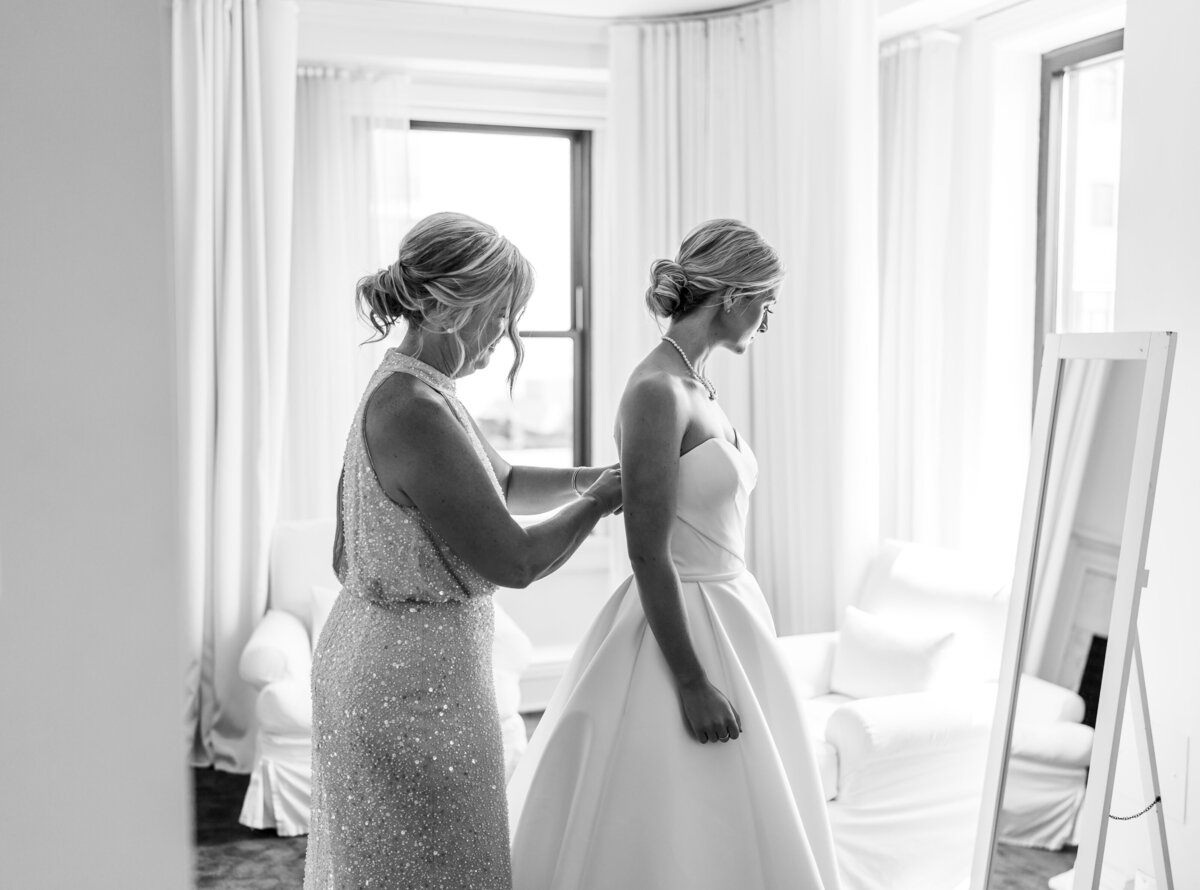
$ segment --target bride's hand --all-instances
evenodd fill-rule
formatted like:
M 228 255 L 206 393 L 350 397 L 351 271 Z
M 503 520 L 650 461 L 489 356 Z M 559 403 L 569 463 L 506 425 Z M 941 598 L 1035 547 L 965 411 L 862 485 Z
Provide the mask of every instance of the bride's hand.
M 696 683 L 680 686 L 679 693 L 686 721 L 694 738 L 701 743 L 714 742 L 726 742 L 737 739 L 742 732 L 740 716 L 725 695 L 706 679 Z
M 620 511 L 622 503 L 622 490 L 621 473 L 619 465 L 614 465 L 605 469 L 593 484 L 586 489 L 583 495 L 594 497 L 600 505 L 605 515 Z

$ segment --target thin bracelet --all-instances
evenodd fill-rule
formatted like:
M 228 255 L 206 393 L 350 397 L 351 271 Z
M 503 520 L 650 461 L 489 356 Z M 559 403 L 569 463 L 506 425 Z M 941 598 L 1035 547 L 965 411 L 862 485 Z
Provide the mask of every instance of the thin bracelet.
M 576 496 L 581 496 L 584 494 L 579 489 L 577 483 L 578 475 L 583 467 L 576 467 L 573 472 L 572 477 L 572 487 Z

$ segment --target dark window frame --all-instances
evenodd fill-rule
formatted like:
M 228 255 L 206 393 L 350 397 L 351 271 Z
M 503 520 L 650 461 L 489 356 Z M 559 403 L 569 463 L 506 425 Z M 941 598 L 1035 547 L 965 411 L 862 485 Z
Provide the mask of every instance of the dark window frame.
M 1057 296 L 1059 277 L 1058 234 L 1060 209 L 1058 200 L 1061 182 L 1062 130 L 1063 80 L 1068 71 L 1109 59 L 1123 53 L 1123 29 L 1096 36 L 1049 52 L 1042 56 L 1039 139 L 1037 243 L 1033 386 L 1035 401 L 1046 335 L 1054 332 L 1058 308 Z
M 575 466 L 589 466 L 591 454 L 591 258 L 592 132 L 588 130 L 413 120 L 409 124 L 410 129 L 518 135 L 531 135 L 568 138 L 571 148 L 571 323 L 567 330 L 521 330 L 521 337 L 531 339 L 570 339 L 574 345 L 574 370 L 573 455 Z

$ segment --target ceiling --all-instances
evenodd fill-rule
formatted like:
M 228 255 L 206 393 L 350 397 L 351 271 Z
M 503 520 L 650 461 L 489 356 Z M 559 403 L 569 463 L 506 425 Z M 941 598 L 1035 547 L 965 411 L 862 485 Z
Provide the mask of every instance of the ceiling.
M 436 6 L 485 8 L 517 12 L 536 13 L 607 19 L 637 17 L 670 16 L 691 13 L 699 13 L 745 5 L 747 0 L 421 0 L 421 2 Z

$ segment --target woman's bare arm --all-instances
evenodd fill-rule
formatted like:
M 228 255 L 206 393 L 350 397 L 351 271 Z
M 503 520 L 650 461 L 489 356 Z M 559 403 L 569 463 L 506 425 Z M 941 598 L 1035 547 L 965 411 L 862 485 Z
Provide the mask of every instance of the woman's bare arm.
M 486 579 L 498 585 L 520 588 L 553 570 L 574 552 L 600 518 L 619 506 L 619 481 L 605 480 L 550 519 L 526 529 L 516 523 L 493 486 L 468 437 L 444 399 L 405 380 L 383 383 L 369 399 L 363 429 L 372 463 L 383 489 L 398 502 L 411 501 L 449 546 Z
M 624 511 L 628 550 L 647 619 L 679 687 L 706 680 L 705 672 L 697 657 L 690 636 L 678 575 L 670 555 L 670 533 L 676 506 L 680 446 L 687 424 L 683 394 L 671 378 L 659 376 L 630 383 L 620 407 L 620 448 L 624 501 Z
M 558 468 L 509 464 L 496 450 L 484 435 L 476 422 L 472 419 L 477 434 L 487 454 L 505 494 L 506 503 L 510 513 L 517 515 L 539 514 L 554 510 L 572 501 L 598 480 L 606 467 Z
M 670 534 L 675 514 L 678 489 L 680 449 L 687 427 L 687 398 L 680 384 L 671 377 L 652 376 L 630 383 L 620 409 L 620 450 L 628 549 L 647 621 L 674 677 L 689 728 L 696 739 L 701 742 L 736 739 L 740 732 L 740 720 L 729 701 L 710 681 L 696 653 L 689 627 L 679 576 L 670 555 Z

